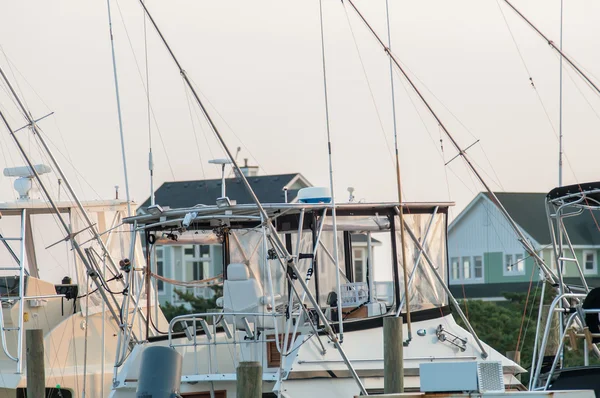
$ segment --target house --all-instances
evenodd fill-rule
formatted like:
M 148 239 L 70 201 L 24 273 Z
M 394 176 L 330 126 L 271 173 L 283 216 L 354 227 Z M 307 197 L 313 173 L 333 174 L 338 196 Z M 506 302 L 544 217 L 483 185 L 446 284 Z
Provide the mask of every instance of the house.
M 450 289 L 457 298 L 475 298 L 489 300 L 503 300 L 503 293 L 512 292 L 527 292 L 531 280 L 535 284 L 540 278 L 540 274 L 534 265 L 533 259 L 527 255 L 510 225 L 487 193 L 479 193 L 465 209 L 453 220 L 448 229 L 448 272 Z M 500 192 L 495 195 L 552 270 L 556 270 L 556 265 L 545 207 L 546 193 L 508 193 Z M 592 214 L 587 212 L 577 217 L 566 218 L 565 223 L 579 262 L 589 284 L 593 286 L 600 286 L 600 276 L 598 268 L 598 260 L 600 256 L 600 231 Z M 580 284 L 576 265 L 572 262 L 565 262 L 563 276 L 568 283 Z
M 202 280 L 219 275 L 223 272 L 223 256 L 221 244 L 181 244 L 174 243 L 155 247 L 156 273 L 167 278 L 182 281 Z M 222 179 L 166 182 L 155 191 L 155 202 L 164 208 L 168 207 L 172 208 L 191 207 L 197 204 L 215 204 L 217 199 L 222 196 Z M 282 203 L 295 201 L 298 190 L 312 185 L 299 173 L 258 176 L 254 167 L 246 165 L 240 169 L 246 176 L 252 188 L 261 202 L 266 203 Z M 253 202 L 240 178 L 235 177 L 225 179 L 226 191 L 227 196 L 239 204 L 249 204 Z M 161 305 L 168 301 L 180 305 L 174 286 L 159 280 L 156 284 L 159 300 Z M 213 289 L 203 288 L 187 288 L 198 296 L 208 298 L 213 296 Z M 151 202 L 148 198 L 138 209 L 138 214 L 143 214 Z

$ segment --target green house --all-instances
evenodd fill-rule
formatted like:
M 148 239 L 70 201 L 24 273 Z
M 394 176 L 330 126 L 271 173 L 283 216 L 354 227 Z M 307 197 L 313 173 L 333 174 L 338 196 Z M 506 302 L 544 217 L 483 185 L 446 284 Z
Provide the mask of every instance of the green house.
M 490 199 L 487 193 L 479 193 L 463 211 L 453 220 L 448 229 L 448 267 L 449 285 L 455 297 L 460 298 L 491 300 L 503 300 L 503 294 L 509 292 L 527 292 L 530 285 L 534 287 L 540 280 L 540 273 L 533 260 L 524 250 L 513 230 L 498 208 Z M 551 269 L 556 272 L 556 262 L 546 212 L 545 193 L 514 193 L 498 192 L 497 197 Z M 579 216 L 568 218 L 565 223 L 577 258 L 588 283 L 593 286 L 600 286 L 600 276 L 598 265 L 600 254 L 600 220 L 596 221 L 591 213 L 585 213 Z M 567 282 L 580 285 L 579 273 L 575 262 L 565 262 L 563 276 Z M 570 256 L 566 251 L 565 257 Z

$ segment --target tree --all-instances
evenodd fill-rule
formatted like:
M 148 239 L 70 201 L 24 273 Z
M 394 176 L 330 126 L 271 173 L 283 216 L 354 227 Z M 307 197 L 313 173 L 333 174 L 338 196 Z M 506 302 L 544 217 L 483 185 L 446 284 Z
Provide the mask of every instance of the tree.
M 212 299 L 207 299 L 200 297 L 196 297 L 193 293 L 176 289 L 174 290 L 180 300 L 188 304 L 189 307 L 183 304 L 176 306 L 167 301 L 164 305 L 160 305 L 165 317 L 169 321 L 175 317 L 181 315 L 203 313 L 209 312 L 217 308 L 216 301 L 218 297 L 222 296 L 223 287 L 221 286 L 216 285 L 208 287 L 213 290 L 215 294 Z

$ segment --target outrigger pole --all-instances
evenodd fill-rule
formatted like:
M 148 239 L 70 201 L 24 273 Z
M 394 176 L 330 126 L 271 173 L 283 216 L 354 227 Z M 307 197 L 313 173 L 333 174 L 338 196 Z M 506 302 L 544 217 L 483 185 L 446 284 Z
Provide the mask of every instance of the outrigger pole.
M 141 5 L 164 45 L 171 56 L 187 86 L 190 90 L 197 104 L 206 118 L 211 128 L 231 161 L 234 168 L 259 211 L 266 227 L 270 230 L 273 241 L 280 253 L 284 253 L 286 263 L 296 275 L 301 275 L 297 267 L 295 258 L 290 254 L 267 213 L 263 207 L 249 183 L 246 177 L 242 172 L 235 158 L 223 138 L 188 77 L 153 18 L 146 6 L 143 0 L 139 0 Z M 337 349 L 361 391 L 361 395 L 369 395 L 346 354 L 341 346 L 337 335 L 332 328 L 314 296 L 306 283 L 302 278 L 296 279 L 306 293 L 308 298 L 317 314 L 324 326 L 324 330 Z
M 383 48 L 386 53 L 416 93 L 445 134 L 459 153 L 458 156 L 462 157 L 468 167 L 483 186 L 489 195 L 489 199 L 494 203 L 505 217 L 514 231 L 517 235 L 519 240 L 529 254 L 536 262 L 545 274 L 547 279 L 553 284 L 555 284 L 555 277 L 553 273 L 547 266 L 544 261 L 532 246 L 530 242 L 504 207 L 495 194 L 472 163 L 466 152 L 458 143 L 449 131 L 428 102 L 421 93 L 412 80 L 407 74 L 397 58 L 391 51 L 389 47 L 385 44 L 355 5 L 352 0 L 346 0 L 352 7 Z
M 557 52 L 561 57 L 561 64 L 563 59 L 590 85 L 597 94 L 600 94 L 600 89 L 564 52 L 551 40 L 545 35 L 531 22 L 508 0 L 504 0 L 507 5 L 514 11 L 537 33 L 546 41 L 548 45 Z M 562 36 L 561 38 L 561 48 L 562 46 Z M 562 27 L 561 29 L 561 36 L 562 34 Z M 562 14 L 562 8 L 561 11 Z
M 58 208 L 24 148 L 2 111 L 0 109 L 0 118 L 10 134 L 34 176 L 44 194 L 65 231 L 67 235 L 66 240 L 70 240 L 78 256 L 85 266 L 101 294 L 119 327 L 123 326 L 118 323 L 119 318 L 117 311 L 119 307 L 114 297 L 112 303 L 108 298 L 102 288 L 102 283 L 98 280 L 98 276 L 94 269 L 88 261 L 87 257 L 83 250 L 72 234 L 71 229 L 61 214 Z M 39 138 L 51 159 L 58 170 L 66 185 L 71 188 L 66 179 L 42 138 L 36 125 L 35 121 L 18 96 L 6 75 L 0 66 L 0 74 L 27 120 L 32 131 Z M 76 203 L 89 222 L 89 220 L 80 202 L 75 198 Z M 98 240 L 101 241 L 90 221 L 91 230 L 98 236 Z M 102 246 L 109 258 L 108 252 L 106 248 Z

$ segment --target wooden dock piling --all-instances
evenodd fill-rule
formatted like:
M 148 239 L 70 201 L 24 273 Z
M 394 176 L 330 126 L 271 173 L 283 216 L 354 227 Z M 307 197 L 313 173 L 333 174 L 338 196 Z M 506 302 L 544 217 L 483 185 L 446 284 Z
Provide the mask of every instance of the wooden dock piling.
M 45 376 L 44 353 L 44 344 L 43 331 L 40 329 L 31 329 L 26 331 L 26 356 L 27 378 L 27 398 L 37 398 L 45 396 Z
M 240 362 L 237 368 L 237 398 L 262 398 L 262 365 L 258 362 Z
M 383 324 L 384 344 L 384 394 L 403 393 L 404 389 L 403 348 L 403 338 L 402 327 L 403 323 L 401 317 L 386 317 Z

